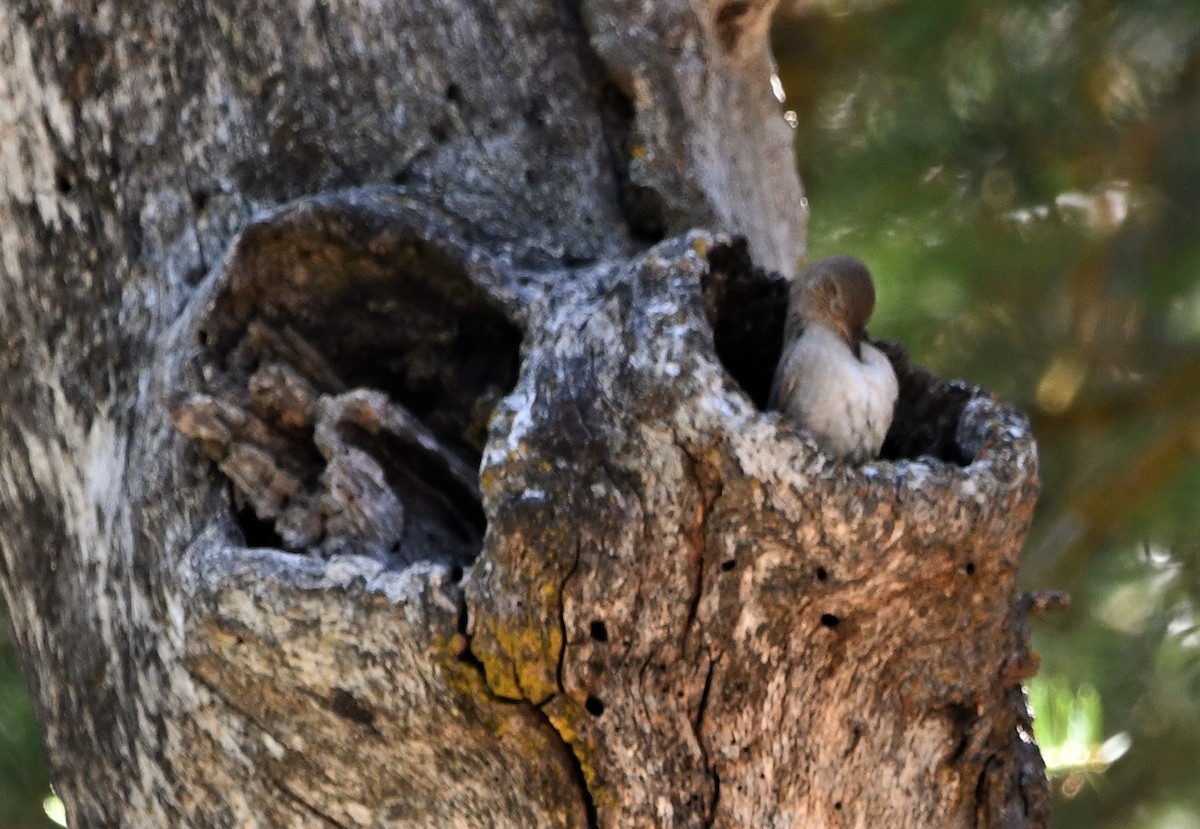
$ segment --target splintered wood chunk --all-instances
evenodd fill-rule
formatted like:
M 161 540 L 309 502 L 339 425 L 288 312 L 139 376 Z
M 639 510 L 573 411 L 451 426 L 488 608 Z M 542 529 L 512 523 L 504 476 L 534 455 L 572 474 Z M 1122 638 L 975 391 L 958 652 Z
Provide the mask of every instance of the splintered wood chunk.
M 287 364 L 270 363 L 260 367 L 249 379 L 250 404 L 253 411 L 265 420 L 294 431 L 311 428 L 319 391 L 306 378 Z

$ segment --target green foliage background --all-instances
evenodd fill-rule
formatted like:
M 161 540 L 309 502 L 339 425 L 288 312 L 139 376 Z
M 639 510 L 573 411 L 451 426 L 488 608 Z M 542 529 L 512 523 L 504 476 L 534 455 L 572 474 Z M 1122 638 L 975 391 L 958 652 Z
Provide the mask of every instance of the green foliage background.
M 1041 621 L 1035 634 L 1043 671 L 1031 686 L 1040 743 L 1055 769 L 1055 827 L 1200 829 L 1200 630 L 1196 625 L 1200 562 L 1200 0 L 1033 2 L 1029 0 L 818 0 L 783 6 L 776 20 L 775 48 L 796 131 L 798 160 L 812 207 L 810 255 L 850 252 L 864 259 L 876 274 L 880 300 L 872 334 L 905 341 L 916 360 L 946 376 L 967 378 L 1015 401 L 1032 414 L 1041 449 L 1044 492 L 1026 555 L 1026 586 L 1064 588 L 1075 600 L 1069 612 Z M 0 628 L 0 828 L 46 826 L 40 805 L 49 788 L 44 756 L 11 645 Z
M 52 826 L 43 813 L 42 802 L 49 792 L 49 776 L 39 731 L 28 701 L 12 642 L 9 638 L 5 619 L 0 619 L 0 826 L 4 829 L 31 829 Z

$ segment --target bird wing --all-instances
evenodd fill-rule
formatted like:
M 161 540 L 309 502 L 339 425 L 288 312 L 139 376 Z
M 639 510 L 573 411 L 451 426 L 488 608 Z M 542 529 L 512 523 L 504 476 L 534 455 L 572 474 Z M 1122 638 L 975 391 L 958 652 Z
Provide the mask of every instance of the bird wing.
M 780 402 L 789 400 L 795 390 L 796 378 L 796 372 L 790 372 L 786 370 L 795 350 L 795 343 L 785 349 L 780 359 L 774 378 L 768 399 L 767 410 L 775 410 L 779 408 Z
M 869 344 L 864 344 L 864 367 L 863 378 L 868 390 L 865 400 L 867 404 L 866 411 L 868 427 L 877 452 L 885 438 L 894 416 L 894 411 L 898 394 L 898 381 L 891 363 L 883 353 Z

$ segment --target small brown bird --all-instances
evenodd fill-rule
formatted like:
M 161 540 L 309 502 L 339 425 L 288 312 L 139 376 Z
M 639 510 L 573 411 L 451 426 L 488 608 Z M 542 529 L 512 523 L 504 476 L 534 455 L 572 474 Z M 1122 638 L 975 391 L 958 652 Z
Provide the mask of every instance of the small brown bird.
M 865 327 L 874 310 L 875 296 L 873 281 L 865 265 L 853 257 L 840 255 L 818 260 L 798 276 L 791 287 L 782 353 L 769 399 L 769 408 L 778 409 L 786 420 L 811 432 L 824 452 L 857 464 L 877 456 L 892 420 L 898 391 L 897 377 L 888 358 L 865 339 Z

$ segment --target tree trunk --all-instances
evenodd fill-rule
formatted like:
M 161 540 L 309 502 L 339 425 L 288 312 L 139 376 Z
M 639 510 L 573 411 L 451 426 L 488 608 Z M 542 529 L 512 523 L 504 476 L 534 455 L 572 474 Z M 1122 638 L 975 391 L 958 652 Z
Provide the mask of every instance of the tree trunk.
M 1033 826 L 1045 823 L 1046 785 L 1019 682 L 1032 668 L 1013 577 L 1036 495 L 1036 451 L 1025 418 L 977 389 L 932 378 L 891 348 L 903 388 L 884 460 L 853 468 L 823 457 L 808 438 L 761 410 L 779 350 L 787 277 L 803 246 L 805 210 L 787 131 L 771 93 L 766 33 L 773 2 L 423 0 L 388 5 L 284 2 L 64 4 L 15 0 L 0 6 L 0 274 L 0 581 L 71 826 Z

